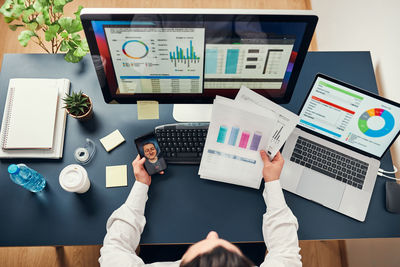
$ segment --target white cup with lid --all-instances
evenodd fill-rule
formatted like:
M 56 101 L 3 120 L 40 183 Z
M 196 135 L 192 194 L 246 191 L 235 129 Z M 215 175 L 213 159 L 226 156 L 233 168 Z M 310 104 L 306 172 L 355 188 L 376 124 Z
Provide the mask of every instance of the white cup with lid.
M 67 166 L 61 171 L 61 172 L 59 176 L 59 182 L 61 186 L 65 191 L 79 193 L 84 193 L 88 191 L 90 187 L 90 181 L 86 170 L 80 165 L 76 164 L 72 164 Z

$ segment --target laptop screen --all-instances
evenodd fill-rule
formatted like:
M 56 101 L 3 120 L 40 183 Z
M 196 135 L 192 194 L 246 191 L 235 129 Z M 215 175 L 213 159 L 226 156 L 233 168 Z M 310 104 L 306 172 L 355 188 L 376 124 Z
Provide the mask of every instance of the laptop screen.
M 362 151 L 380 158 L 397 136 L 400 130 L 400 105 L 391 101 L 362 90 L 355 87 L 322 75 L 318 73 L 311 90 L 301 110 L 299 125 Z

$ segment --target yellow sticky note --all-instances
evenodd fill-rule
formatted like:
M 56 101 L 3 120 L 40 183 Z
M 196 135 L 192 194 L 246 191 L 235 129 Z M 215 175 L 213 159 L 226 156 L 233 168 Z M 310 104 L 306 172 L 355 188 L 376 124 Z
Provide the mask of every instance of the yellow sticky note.
M 118 165 L 114 166 L 106 166 L 106 187 L 114 187 L 127 186 L 127 165 Z
M 158 101 L 137 101 L 137 106 L 138 120 L 142 120 L 159 119 L 159 106 Z
M 108 152 L 116 147 L 126 140 L 124 138 L 122 135 L 119 131 L 118 129 L 108 135 L 100 139 L 100 141 L 104 147 L 107 152 Z

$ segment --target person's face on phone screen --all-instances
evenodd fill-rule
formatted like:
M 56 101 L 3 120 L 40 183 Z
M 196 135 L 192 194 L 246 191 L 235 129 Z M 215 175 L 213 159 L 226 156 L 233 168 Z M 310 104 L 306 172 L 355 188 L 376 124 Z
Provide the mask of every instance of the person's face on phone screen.
M 145 157 L 149 159 L 149 160 L 153 160 L 155 159 L 157 155 L 157 151 L 154 145 L 155 144 L 150 143 L 143 145 L 143 149 Z

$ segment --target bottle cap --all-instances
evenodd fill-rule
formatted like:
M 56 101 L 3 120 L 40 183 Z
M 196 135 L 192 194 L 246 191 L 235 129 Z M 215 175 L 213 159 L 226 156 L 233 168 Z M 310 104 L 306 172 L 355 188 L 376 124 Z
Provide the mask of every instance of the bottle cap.
M 90 181 L 87 174 L 86 170 L 81 166 L 77 164 L 72 164 L 67 166 L 61 171 L 61 172 L 59 176 L 59 182 L 62 188 L 65 190 L 69 192 L 84 193 L 90 188 Z
M 14 174 L 18 172 L 19 170 L 19 169 L 18 165 L 15 164 L 11 164 L 10 166 L 9 164 L 8 171 L 10 174 Z

